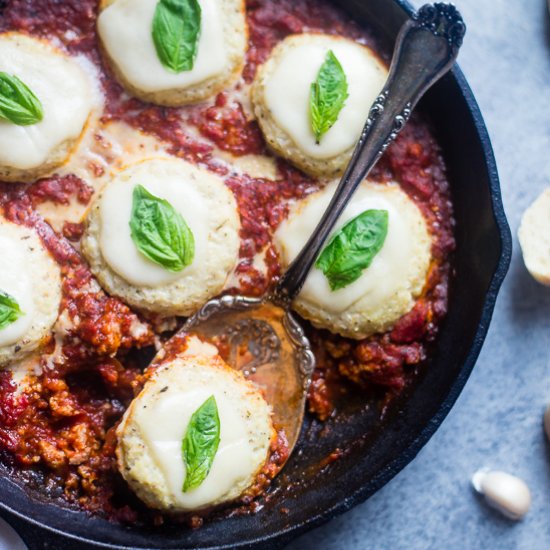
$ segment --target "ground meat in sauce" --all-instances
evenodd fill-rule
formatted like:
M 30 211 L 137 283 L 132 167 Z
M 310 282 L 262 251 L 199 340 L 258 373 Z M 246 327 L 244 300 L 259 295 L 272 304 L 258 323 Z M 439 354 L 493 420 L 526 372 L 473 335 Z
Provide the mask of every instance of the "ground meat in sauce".
M 139 356 L 153 344 L 154 327 L 116 299 L 106 295 L 97 284 L 84 261 L 72 245 L 83 235 L 81 223 L 65 223 L 61 234 L 56 234 L 34 209 L 44 201 L 62 205 L 74 200 L 86 205 L 91 199 L 92 189 L 75 175 L 50 177 L 29 186 L 0 184 L 0 200 L 5 216 L 14 222 L 34 226 L 63 270 L 63 301 L 60 314 L 70 317 L 73 326 L 60 342 L 49 342 L 42 357 L 43 372 L 22 395 L 16 395 L 16 386 L 8 372 L 0 372 L 0 446 L 11 455 L 17 468 L 29 468 L 49 494 L 119 521 L 163 523 L 162 516 L 146 510 L 124 485 L 115 468 L 115 427 L 130 401 L 145 381 Z M 288 213 L 288 202 L 318 190 L 321 184 L 278 159 L 275 181 L 235 173 L 215 156 L 218 149 L 234 155 L 269 154 L 258 127 L 238 102 L 225 93 L 204 104 L 177 110 L 148 105 L 127 96 L 102 65 L 95 32 L 97 1 L 9 0 L 0 3 L 0 31 L 19 30 L 59 41 L 73 54 L 84 54 L 98 66 L 107 106 L 102 121 L 118 120 L 164 141 L 170 154 L 202 165 L 224 177 L 237 200 L 242 222 L 238 292 L 259 296 L 280 277 L 280 268 L 271 235 Z M 412 311 L 403 317 L 390 333 L 354 341 L 308 327 L 318 362 L 308 398 L 308 409 L 320 419 L 329 418 L 341 394 L 374 387 L 384 388 L 386 399 L 399 393 L 411 378 L 414 367 L 424 361 L 446 310 L 450 271 L 449 256 L 454 248 L 452 211 L 443 160 L 428 125 L 416 114 L 373 171 L 372 178 L 380 182 L 396 180 L 423 211 L 433 236 L 433 260 L 424 292 Z M 312 31 L 344 35 L 374 47 L 373 38 L 329 3 L 317 0 L 247 0 L 250 35 L 244 81 L 250 83 L 258 66 L 266 59 L 274 45 L 289 34 Z M 284 440 L 275 441 L 270 461 L 256 491 L 245 497 L 245 503 L 265 489 L 289 453 Z M 263 252 L 268 276 L 255 269 L 253 257 Z M 199 137 L 191 137 L 182 130 L 182 123 L 196 127 Z M 199 526 L 203 519 L 194 515 L 189 524 Z

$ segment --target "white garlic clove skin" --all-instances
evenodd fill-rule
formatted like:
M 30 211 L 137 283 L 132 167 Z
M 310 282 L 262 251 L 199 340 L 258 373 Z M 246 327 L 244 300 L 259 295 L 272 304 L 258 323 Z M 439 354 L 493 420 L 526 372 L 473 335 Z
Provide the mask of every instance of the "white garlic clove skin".
M 484 496 L 488 504 L 510 519 L 518 521 L 522 519 L 526 515 L 529 510 L 531 502 L 531 496 L 530 491 L 524 481 L 517 477 L 501 471 L 492 471 L 488 469 L 481 469 L 472 476 L 472 485 L 476 491 Z
M 550 405 L 549 405 L 545 412 L 543 421 L 544 427 L 545 432 L 549 442 L 550 442 Z

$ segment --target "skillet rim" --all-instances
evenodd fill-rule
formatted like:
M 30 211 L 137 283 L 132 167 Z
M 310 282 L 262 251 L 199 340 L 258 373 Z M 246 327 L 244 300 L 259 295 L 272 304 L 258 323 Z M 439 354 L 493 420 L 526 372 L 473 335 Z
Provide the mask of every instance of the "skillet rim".
M 396 457 L 372 479 L 340 502 L 305 520 L 282 530 L 242 543 L 238 548 L 279 548 L 292 540 L 340 515 L 366 500 L 386 484 L 412 461 L 440 426 L 453 406 L 465 385 L 476 363 L 488 331 L 493 314 L 497 296 L 508 270 L 512 255 L 512 236 L 506 217 L 503 204 L 496 161 L 490 139 L 479 107 L 472 91 L 457 63 L 450 72 L 461 93 L 463 101 L 471 115 L 473 126 L 479 140 L 486 167 L 494 222 L 500 239 L 500 254 L 481 308 L 480 320 L 467 356 L 458 374 L 437 411 L 427 424 L 423 427 L 407 450 Z M 89 547 L 103 548 L 115 550 L 129 549 L 134 547 L 99 542 L 63 531 L 26 515 L 0 500 L 0 511 L 39 529 L 36 540 L 47 544 L 46 536 L 57 535 L 69 542 L 78 542 Z M 390 0 L 410 17 L 416 11 L 407 0 Z M 210 546 L 208 550 L 221 550 L 237 548 L 235 545 L 224 544 L 219 546 Z M 7 516 L 6 521 L 10 523 L 11 518 Z M 29 544 L 34 537 L 29 536 Z M 32 497 L 26 497 L 32 502 Z

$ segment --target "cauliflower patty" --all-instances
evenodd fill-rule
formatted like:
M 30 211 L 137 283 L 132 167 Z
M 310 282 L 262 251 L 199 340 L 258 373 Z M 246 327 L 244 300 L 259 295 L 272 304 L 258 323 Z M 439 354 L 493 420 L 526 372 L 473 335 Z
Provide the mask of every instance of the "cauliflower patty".
M 157 55 L 152 33 L 153 20 L 158 0 L 102 0 L 98 23 L 98 34 L 107 60 L 117 78 L 130 93 L 144 101 L 170 106 L 178 106 L 203 100 L 216 94 L 228 86 L 242 71 L 247 43 L 247 27 L 243 0 L 201 0 L 199 4 L 201 9 L 201 26 L 196 58 L 192 69 L 176 73 L 163 66 Z
M 267 62 L 259 69 L 254 81 L 251 95 L 254 109 L 265 138 L 271 148 L 277 153 L 307 173 L 322 177 L 334 177 L 342 173 L 350 159 L 354 147 L 360 136 L 371 106 L 382 89 L 387 77 L 387 69 L 371 49 L 346 38 L 319 34 L 303 34 L 288 37 L 276 46 Z M 311 85 L 315 82 L 328 53 L 332 51 L 341 66 L 346 78 L 348 95 L 335 123 L 317 143 L 312 127 L 310 112 Z
M 167 316 L 174 315 L 189 316 L 222 290 L 229 274 L 238 260 L 240 222 L 236 203 L 233 195 L 218 176 L 180 159 L 159 158 L 145 160 L 114 174 L 110 182 L 92 206 L 88 215 L 86 229 L 82 242 L 82 250 L 89 262 L 93 273 L 107 291 L 138 309 Z M 185 221 L 193 235 L 194 255 L 191 263 L 179 271 L 172 271 L 152 261 L 140 252 L 133 239 L 130 226 L 134 192 L 138 184 L 155 196 L 168 202 Z
M 43 115 L 41 120 L 33 124 L 21 125 L 0 119 L 0 180 L 30 182 L 50 172 L 65 162 L 83 132 L 93 105 L 90 81 L 85 73 L 74 59 L 50 45 L 47 41 L 17 33 L 0 34 L 0 71 L 18 79 L 31 90 L 41 104 Z
M 180 355 L 158 367 L 139 395 L 133 400 L 117 430 L 118 442 L 117 450 L 118 468 L 130 487 L 147 506 L 171 512 L 185 512 L 209 508 L 235 500 L 254 484 L 259 473 L 267 461 L 271 441 L 276 436 L 271 417 L 271 410 L 258 389 L 238 372 L 232 369 L 217 355 Z M 208 474 L 198 486 L 190 490 L 183 490 L 187 472 L 182 453 L 182 442 L 188 430 L 192 416 L 211 397 L 215 399 L 219 421 L 219 442 Z
M 61 298 L 61 279 L 59 266 L 44 247 L 38 235 L 31 229 L 24 226 L 14 224 L 2 218 L 0 222 L 0 256 L 6 260 L 0 272 L 0 288 L 2 312 L 6 312 L 6 307 L 18 311 L 0 330 L 0 365 L 5 365 L 21 359 L 40 346 L 48 337 L 52 327 L 57 319 Z
M 410 311 L 424 287 L 431 259 L 431 240 L 424 217 L 416 205 L 398 185 L 371 183 L 365 180 L 359 187 L 338 222 L 332 234 L 336 233 L 347 222 L 371 208 L 388 211 L 388 231 L 382 248 L 358 279 L 343 288 L 332 291 L 323 272 L 318 267 L 313 267 L 302 290 L 293 305 L 296 311 L 314 325 L 351 338 L 358 339 L 390 330 L 401 317 Z M 279 250 L 282 265 L 285 269 L 296 256 L 317 225 L 335 191 L 335 182 L 293 206 L 286 221 L 282 223 L 276 234 L 276 243 Z

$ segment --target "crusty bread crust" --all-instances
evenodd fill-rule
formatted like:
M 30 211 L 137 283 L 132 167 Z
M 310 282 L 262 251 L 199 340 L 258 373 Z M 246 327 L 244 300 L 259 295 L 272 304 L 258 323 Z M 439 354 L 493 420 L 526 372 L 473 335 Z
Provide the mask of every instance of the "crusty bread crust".
M 542 284 L 550 286 L 550 187 L 542 193 L 524 213 L 522 219 L 518 234 L 520 244 L 526 268 L 535 279 Z

